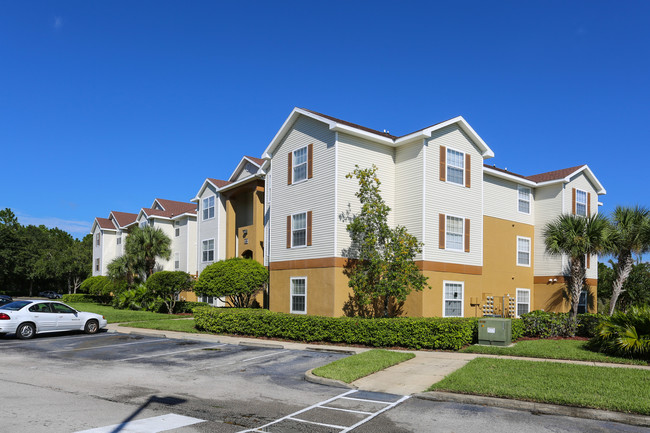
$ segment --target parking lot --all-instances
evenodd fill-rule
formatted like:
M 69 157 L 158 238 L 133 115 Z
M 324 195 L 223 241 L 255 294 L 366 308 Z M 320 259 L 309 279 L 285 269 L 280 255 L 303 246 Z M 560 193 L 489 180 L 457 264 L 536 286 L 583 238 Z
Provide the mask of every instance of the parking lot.
M 637 427 L 560 417 L 534 415 L 529 413 L 476 406 L 425 401 L 404 396 L 342 389 L 309 383 L 302 379 L 305 371 L 341 358 L 345 354 L 219 343 L 218 337 L 204 340 L 189 340 L 102 332 L 95 335 L 73 334 L 42 335 L 26 342 L 5 336 L 0 339 L 3 431 L 26 432 L 82 432 L 87 433 L 148 432 L 358 432 L 463 432 L 479 431 L 490 425 L 498 425 L 502 433 L 523 431 L 536 432 L 562 431 L 625 432 L 648 431 Z

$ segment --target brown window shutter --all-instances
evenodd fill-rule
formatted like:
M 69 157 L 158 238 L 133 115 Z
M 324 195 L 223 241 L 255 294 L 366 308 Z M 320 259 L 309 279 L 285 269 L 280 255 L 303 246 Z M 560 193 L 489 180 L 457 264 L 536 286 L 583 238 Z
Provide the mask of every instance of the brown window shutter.
M 309 144 L 308 147 L 308 177 L 310 180 L 313 176 L 313 144 Z
M 470 220 L 465 218 L 464 223 L 464 244 L 465 252 L 470 252 Z
M 465 154 L 465 187 L 470 188 L 471 186 L 471 178 L 470 173 L 471 175 L 471 163 L 470 159 L 471 159 L 469 154 Z
M 291 227 L 292 219 L 291 215 L 287 215 L 287 222 L 286 237 L 287 235 L 286 242 L 286 246 L 287 248 L 291 248 L 292 244 L 291 239 L 292 232 L 291 234 Z
M 445 214 L 439 214 L 439 248 L 444 250 L 445 246 L 445 228 L 446 218 Z
M 576 190 L 574 187 L 572 190 L 572 214 L 575 215 L 576 213 Z
M 587 193 L 587 204 L 586 215 L 589 216 L 590 216 L 591 212 L 590 213 L 591 203 L 591 193 Z
M 587 254 L 586 263 L 586 268 L 590 268 L 590 256 L 591 255 Z
M 292 152 L 289 152 L 288 155 L 288 185 L 291 185 L 292 183 Z
M 440 178 L 441 182 L 446 180 L 446 147 L 441 145 L 440 150 Z
M 311 246 L 312 244 L 312 211 L 308 211 L 307 214 L 307 246 Z

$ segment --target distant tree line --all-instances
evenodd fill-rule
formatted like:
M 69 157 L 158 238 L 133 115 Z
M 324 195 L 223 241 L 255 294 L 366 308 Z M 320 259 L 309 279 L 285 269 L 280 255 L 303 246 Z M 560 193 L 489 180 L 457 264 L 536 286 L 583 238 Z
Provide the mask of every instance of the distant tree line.
M 42 225 L 38 226 L 30 225 L 24 226 L 20 224 L 11 209 L 0 210 L 0 293 L 33 296 L 42 290 L 53 290 L 64 293 L 76 293 L 84 279 L 92 273 L 92 235 L 88 234 L 81 240 L 76 239 L 68 233 L 58 228 L 51 229 Z

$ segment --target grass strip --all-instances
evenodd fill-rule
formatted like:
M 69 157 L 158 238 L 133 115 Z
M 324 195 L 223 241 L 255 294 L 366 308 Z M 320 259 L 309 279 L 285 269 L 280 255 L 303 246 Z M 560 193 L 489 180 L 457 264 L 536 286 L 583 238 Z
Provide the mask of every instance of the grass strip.
M 343 358 L 326 365 L 313 370 L 313 374 L 322 377 L 339 380 L 348 383 L 407 360 L 413 358 L 415 354 L 404 352 L 397 352 L 380 349 L 374 349 L 362 353 Z
M 122 310 L 113 308 L 114 307 L 92 303 L 67 303 L 72 307 L 80 311 L 90 312 L 102 315 L 107 319 L 108 323 L 116 323 L 155 320 L 162 320 L 177 319 L 180 317 L 188 317 L 186 316 L 182 316 L 159 313 L 155 313 L 146 311 Z
M 526 340 L 517 342 L 513 347 L 507 347 L 485 346 L 473 345 L 461 350 L 461 352 L 525 357 L 572 360 L 640 365 L 649 365 L 644 361 L 610 356 L 600 353 L 591 351 L 586 348 L 587 341 L 575 340 L 541 340 Z
M 499 397 L 571 406 L 593 408 L 646 415 L 650 415 L 650 371 L 625 368 L 601 367 L 545 362 L 483 358 L 477 358 L 439 382 L 431 386 L 427 391 L 443 391 Z
M 181 319 L 177 320 L 159 320 L 141 321 L 130 323 L 121 323 L 121 326 L 159 330 L 192 333 L 207 333 L 209 332 L 200 331 L 195 328 L 195 323 L 193 319 Z

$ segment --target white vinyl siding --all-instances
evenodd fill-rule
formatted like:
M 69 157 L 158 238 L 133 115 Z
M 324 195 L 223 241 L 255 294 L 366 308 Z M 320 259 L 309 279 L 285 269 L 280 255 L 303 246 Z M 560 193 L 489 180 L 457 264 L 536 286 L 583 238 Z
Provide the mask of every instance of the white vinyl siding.
M 424 260 L 437 262 L 452 263 L 475 266 L 483 266 L 483 180 L 482 157 L 478 149 L 467 135 L 457 125 L 452 125 L 434 132 L 431 139 L 427 140 L 426 160 L 425 201 L 426 226 Z M 440 214 L 459 216 L 470 220 L 470 253 L 463 250 L 453 251 L 438 248 L 440 238 L 438 219 Z M 471 156 L 470 188 L 464 187 L 440 181 L 440 146 L 457 150 Z
M 464 282 L 443 281 L 443 317 L 463 317 L 464 313 L 463 299 L 464 287 Z
M 598 213 L 598 196 L 594 186 L 583 172 L 571 178 L 570 182 L 566 185 L 565 196 L 565 213 L 571 213 L 572 209 L 572 189 L 576 187 L 576 212 L 577 210 L 577 196 L 578 190 L 582 190 L 590 195 L 590 199 L 586 200 L 589 207 L 589 215 L 594 215 Z M 597 279 L 597 267 L 598 257 L 594 255 L 591 259 L 591 267 L 587 270 L 586 277 L 592 279 Z
M 531 239 L 529 238 L 517 236 L 517 266 L 531 266 Z
M 530 304 L 531 306 L 530 297 L 530 289 L 516 289 L 516 317 L 519 318 L 523 314 L 530 312 Z
M 296 314 L 306 314 L 307 310 L 307 279 L 304 277 L 297 278 L 290 278 L 291 292 L 291 299 L 290 312 Z
M 556 219 L 562 212 L 562 185 L 550 185 L 545 187 L 536 188 L 535 195 L 535 204 L 533 209 L 535 217 L 535 235 L 533 244 L 534 252 L 533 258 L 534 268 L 534 275 L 538 276 L 554 276 L 563 275 L 562 257 L 557 256 L 551 256 L 546 253 L 543 233 L 545 225 Z M 570 212 L 570 204 L 566 212 Z M 572 193 L 569 190 L 568 195 Z
M 202 247 L 202 241 L 197 242 L 197 240 L 214 239 L 214 261 L 225 259 L 226 232 L 225 201 L 224 197 L 217 192 L 213 185 L 207 183 L 206 187 L 198 198 L 199 203 L 203 203 L 204 199 L 213 196 L 215 205 L 214 217 L 207 220 L 203 220 L 203 210 L 200 209 L 199 217 L 195 227 L 190 233 L 190 237 L 188 241 L 190 248 L 194 248 L 193 261 L 189 266 L 188 272 L 198 271 L 199 273 L 211 262 L 204 262 L 202 259 L 203 252 Z
M 532 190 L 530 195 L 531 205 L 530 203 L 531 212 L 526 214 L 519 211 L 519 185 L 512 181 L 494 176 L 489 173 L 485 172 L 483 185 L 484 191 L 484 211 L 486 216 L 532 225 L 535 225 L 534 214 L 534 193 Z
M 272 172 L 269 194 L 270 208 L 270 260 L 274 262 L 292 260 L 332 257 L 334 248 L 333 223 L 335 210 L 334 183 L 335 168 L 334 153 L 334 132 L 330 131 L 327 125 L 304 116 L 299 116 L 292 127 L 275 150 L 271 160 Z M 292 215 L 306 210 L 311 211 L 313 216 L 312 225 L 312 247 L 298 249 L 286 248 L 286 223 L 287 215 Z M 288 185 L 288 153 L 313 143 L 313 177 L 307 181 Z
M 398 147 L 395 152 L 395 190 L 400 192 L 395 194 L 393 211 L 395 224 L 403 225 L 407 228 L 408 232 L 422 242 L 429 241 L 423 238 L 423 210 L 423 187 L 424 153 L 423 139 Z M 422 256 L 418 254 L 414 260 L 421 260 Z

